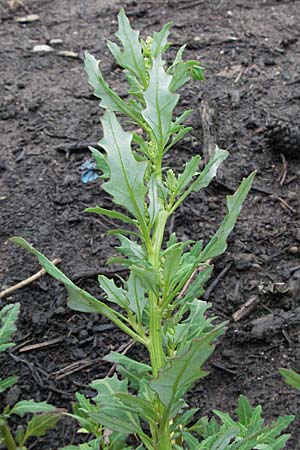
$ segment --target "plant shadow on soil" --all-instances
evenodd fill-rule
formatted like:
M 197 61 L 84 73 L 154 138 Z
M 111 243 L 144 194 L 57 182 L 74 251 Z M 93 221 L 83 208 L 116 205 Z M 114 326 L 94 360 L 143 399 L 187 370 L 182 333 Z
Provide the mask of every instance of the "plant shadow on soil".
M 269 314 L 275 319 L 297 308 L 300 296 L 300 234 L 299 159 L 290 163 L 285 183 L 281 186 L 278 180 L 282 167 L 281 159 L 267 148 L 264 131 L 267 121 L 280 119 L 295 125 L 299 114 L 300 77 L 295 69 L 300 65 L 299 41 L 299 2 L 268 0 L 237 0 L 137 2 L 131 1 L 106 4 L 99 0 L 88 2 L 61 0 L 23 2 L 40 18 L 36 22 L 21 24 L 15 20 L 26 13 L 22 8 L 12 12 L 6 4 L 0 10 L 2 51 L 1 56 L 0 124 L 2 131 L 0 166 L 1 197 L 1 260 L 0 277 L 2 288 L 12 285 L 39 270 L 35 259 L 9 243 L 7 238 L 21 234 L 48 256 L 62 258 L 61 268 L 87 290 L 98 293 L 95 273 L 110 270 L 104 263 L 114 252 L 114 240 L 104 234 L 113 226 L 109 221 L 81 213 L 85 207 L 99 205 L 110 208 L 110 200 L 101 189 L 99 181 L 82 185 L 80 167 L 89 156 L 88 151 L 73 151 L 68 155 L 58 147 L 81 141 L 96 141 L 102 136 L 99 124 L 100 109 L 88 86 L 82 63 L 83 50 L 87 49 L 102 61 L 102 68 L 114 89 L 125 95 L 121 73 L 114 65 L 104 42 L 117 30 L 116 16 L 120 6 L 124 6 L 135 28 L 145 37 L 170 20 L 174 23 L 169 40 L 176 44 L 169 53 L 172 58 L 179 46 L 187 42 L 186 59 L 200 59 L 205 69 L 206 81 L 204 85 L 191 84 L 183 91 L 179 109 L 194 108 L 191 123 L 195 130 L 166 157 L 166 163 L 179 170 L 191 156 L 200 152 L 203 141 L 199 109 L 201 100 L 213 101 L 218 111 L 218 145 L 231 151 L 230 157 L 223 166 L 218 181 L 201 193 L 190 197 L 178 213 L 170 227 L 182 239 L 209 239 L 225 212 L 225 195 L 253 170 L 257 170 L 255 185 L 246 202 L 237 225 L 230 238 L 227 254 L 216 260 L 212 282 L 223 273 L 210 291 L 211 313 L 226 320 L 252 296 L 257 296 L 258 303 L 248 316 L 231 326 L 208 364 L 210 375 L 199 383 L 188 396 L 189 404 L 200 408 L 201 414 L 211 414 L 212 408 L 234 412 L 240 392 L 247 395 L 253 404 L 262 403 L 265 419 L 271 420 L 282 414 L 298 414 L 300 404 L 300 395 L 284 383 L 278 373 L 279 366 L 300 370 L 300 319 L 295 312 L 293 318 L 268 322 L 262 332 L 257 332 L 252 321 Z M 111 365 L 101 360 L 104 355 L 128 343 L 128 339 L 103 317 L 77 313 L 67 309 L 65 290 L 49 277 L 45 277 L 1 300 L 0 305 L 17 301 L 22 304 L 14 353 L 0 356 L 1 375 L 18 374 L 20 382 L 0 400 L 11 403 L 22 398 L 48 401 L 60 407 L 69 407 L 77 389 L 89 396 L 93 395 L 89 382 L 108 373 Z M 31 448 L 42 450 L 56 449 L 71 442 L 79 442 L 75 423 L 68 418 L 44 437 L 32 442 Z M 286 448 L 300 450 L 298 420 L 290 428 L 292 436 Z M 24 346 L 53 339 L 61 338 L 56 345 L 41 349 L 24 351 Z M 54 50 L 46 53 L 31 52 L 36 44 L 49 44 Z M 141 357 L 139 348 L 134 345 L 129 354 L 136 358 Z M 79 56 L 62 56 L 60 51 L 72 51 Z

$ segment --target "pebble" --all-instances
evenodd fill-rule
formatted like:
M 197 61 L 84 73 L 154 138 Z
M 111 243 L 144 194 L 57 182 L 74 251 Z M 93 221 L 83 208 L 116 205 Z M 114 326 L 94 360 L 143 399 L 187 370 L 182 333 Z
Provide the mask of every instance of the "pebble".
M 209 209 L 212 210 L 217 210 L 219 208 L 218 204 L 214 202 L 210 202 L 208 205 Z
M 299 194 L 298 193 L 294 191 L 290 191 L 289 193 L 288 191 L 288 195 L 287 197 L 288 201 L 293 201 L 298 200 L 299 196 Z
M 295 273 L 292 278 L 288 281 L 289 291 L 290 294 L 293 299 L 297 301 L 299 299 L 300 291 L 300 287 L 299 278 L 295 278 Z M 300 275 L 299 272 L 298 275 Z
M 233 256 L 236 269 L 240 271 L 246 270 L 250 268 L 256 263 L 255 258 L 256 257 L 252 254 L 244 253 L 240 253 Z
M 16 21 L 20 23 L 28 23 L 36 21 L 40 20 L 39 19 L 39 15 L 35 14 L 30 14 L 25 16 L 19 17 L 16 18 Z
M 50 45 L 61 45 L 63 42 L 63 40 L 58 38 L 54 38 L 56 39 L 51 39 L 49 42 Z
M 65 308 L 61 306 L 57 308 L 56 309 L 55 313 L 58 315 L 64 315 L 66 312 L 66 308 Z
M 40 44 L 42 45 L 38 45 L 34 46 L 32 52 L 41 52 L 48 53 L 53 51 L 53 48 L 45 44 Z
M 88 331 L 86 329 L 82 329 L 79 333 L 79 335 L 78 336 L 80 340 L 86 339 L 89 335 Z
M 288 254 L 289 253 L 293 255 L 295 255 L 299 254 L 299 247 L 294 245 L 292 246 L 290 246 L 288 250 Z
M 262 200 L 261 196 L 256 195 L 254 196 L 252 201 L 254 205 L 258 204 L 262 202 Z
M 229 94 L 231 101 L 232 107 L 236 109 L 239 108 L 240 104 L 240 94 L 239 90 L 235 89 L 233 89 Z
M 18 401 L 21 394 L 21 389 L 16 385 L 9 389 L 9 390 L 5 396 L 5 404 L 11 406 L 12 406 Z
M 73 350 L 73 354 L 75 358 L 80 360 L 81 359 L 85 359 L 87 357 L 87 353 L 83 350 L 79 348 Z
M 47 323 L 47 319 L 48 319 L 44 312 L 39 310 L 34 310 L 32 314 L 32 316 L 31 321 L 32 319 L 32 324 L 37 325 L 44 325 Z
M 79 58 L 79 54 L 72 51 L 60 51 L 56 54 L 59 56 L 63 57 L 72 58 L 76 59 Z
M 267 57 L 264 62 L 264 65 L 267 66 L 272 66 L 276 65 L 276 63 L 275 59 L 271 57 Z

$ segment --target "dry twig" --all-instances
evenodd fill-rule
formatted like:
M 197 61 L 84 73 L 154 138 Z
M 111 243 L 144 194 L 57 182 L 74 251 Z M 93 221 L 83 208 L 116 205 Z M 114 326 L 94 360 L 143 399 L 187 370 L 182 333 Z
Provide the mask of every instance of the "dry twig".
M 135 342 L 132 338 L 130 341 L 124 344 L 123 344 L 116 350 L 117 352 L 123 354 L 121 355 L 126 355 L 126 354 L 129 350 L 135 343 Z M 111 376 L 114 372 L 116 368 L 117 364 L 114 364 L 109 371 L 107 375 L 107 376 Z
M 253 309 L 258 303 L 259 301 L 259 297 L 255 295 L 254 295 L 247 300 L 232 316 L 232 317 L 235 323 L 236 322 L 248 316 Z
M 283 153 L 281 153 L 282 165 L 282 169 L 281 173 L 279 177 L 280 184 L 281 186 L 284 185 L 287 175 L 288 167 L 288 163 Z
M 0 298 L 2 298 L 23 287 L 27 286 L 41 277 L 46 274 L 46 273 L 45 269 L 41 269 L 40 271 L 28 278 L 20 282 L 15 285 L 8 288 L 0 292 Z M 56 258 L 52 261 L 52 264 L 56 265 L 60 263 L 62 259 Z
M 89 359 L 85 359 L 78 361 L 75 362 L 53 373 L 53 375 L 55 375 L 56 380 L 59 380 L 65 378 L 65 377 L 77 372 L 88 367 L 92 365 L 96 362 L 101 361 L 101 357 L 93 360 Z
M 19 348 L 19 353 L 28 352 L 30 351 L 44 349 L 57 344 L 65 340 L 65 337 L 57 337 L 59 338 L 54 338 L 44 342 L 30 345 L 22 346 L 24 347 Z
M 226 274 L 230 269 L 233 263 L 231 261 L 217 276 L 207 289 L 204 295 L 204 299 L 207 301 L 209 298 L 212 292 L 218 284 L 220 281 Z

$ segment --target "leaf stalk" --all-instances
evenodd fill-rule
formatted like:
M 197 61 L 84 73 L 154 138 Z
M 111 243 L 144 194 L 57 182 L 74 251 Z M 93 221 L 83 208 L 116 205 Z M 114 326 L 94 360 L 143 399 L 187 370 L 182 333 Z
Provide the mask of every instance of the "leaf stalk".
M 4 442 L 7 448 L 7 450 L 17 450 L 17 446 L 13 436 L 7 423 L 4 420 L 4 423 L 1 423 L 0 426 L 0 435 L 2 435 L 4 440 Z

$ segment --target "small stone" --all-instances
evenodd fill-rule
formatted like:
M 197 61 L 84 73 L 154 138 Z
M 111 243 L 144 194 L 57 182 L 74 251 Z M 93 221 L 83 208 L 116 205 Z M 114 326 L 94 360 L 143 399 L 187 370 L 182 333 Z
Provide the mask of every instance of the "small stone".
M 87 338 L 89 335 L 88 331 L 86 329 L 82 329 L 79 333 L 78 337 L 82 340 Z
M 44 155 L 40 158 L 44 161 L 42 162 L 49 163 L 53 160 L 52 159 L 49 155 Z
M 217 210 L 219 208 L 218 204 L 214 202 L 210 202 L 208 205 L 209 209 L 212 210 Z
M 4 160 L 0 160 L 0 172 L 3 171 L 7 170 L 7 165 L 5 161 Z
M 290 246 L 288 250 L 288 254 L 289 253 L 293 255 L 295 255 L 299 254 L 299 247 L 294 245 L 295 246 Z
M 267 66 L 272 66 L 276 65 L 276 63 L 274 59 L 275 58 L 267 57 L 264 62 L 264 65 Z
M 299 299 L 300 292 L 300 288 L 299 277 L 298 279 L 293 277 L 293 278 L 290 279 L 288 283 L 289 288 L 289 292 L 292 298 L 296 300 Z
M 57 315 L 64 315 L 66 312 L 66 308 L 65 308 L 61 306 L 60 306 L 55 310 L 57 311 L 55 311 Z
M 294 201 L 298 200 L 299 196 L 299 194 L 294 191 L 290 191 L 289 193 L 288 191 L 288 195 L 287 197 L 288 201 Z
M 32 323 L 32 324 L 37 325 L 45 325 L 47 322 L 47 317 L 44 312 L 38 310 L 34 310 L 32 314 L 32 319 L 31 317 Z
M 72 51 L 61 51 L 56 54 L 59 56 L 64 57 L 77 59 L 79 58 L 79 54 Z
M 17 114 L 17 110 L 15 105 L 13 104 L 11 104 L 2 110 L 0 110 L 0 119 L 3 120 L 7 120 L 16 118 Z
M 8 391 L 5 397 L 5 404 L 12 406 L 17 402 L 21 394 L 21 392 L 20 388 L 16 385 L 15 385 Z
M 63 42 L 63 40 L 58 38 L 53 38 L 55 39 L 51 39 L 49 42 L 50 45 L 61 45 Z
M 45 44 L 40 44 L 42 45 L 38 45 L 34 46 L 32 52 L 41 52 L 48 53 L 53 51 L 53 48 Z
M 254 117 L 250 117 L 252 118 L 249 118 L 245 124 L 245 127 L 248 129 L 253 130 L 257 128 L 258 126 L 258 124 L 255 118 Z
M 252 267 L 256 262 L 255 257 L 253 254 L 244 253 L 240 253 L 236 255 L 234 255 L 234 262 L 237 270 L 241 271 L 246 270 Z
M 35 14 L 30 14 L 25 16 L 15 18 L 17 19 L 16 20 L 16 21 L 23 24 L 26 23 L 34 22 L 39 20 L 39 15 Z
M 239 108 L 240 104 L 240 99 L 241 101 L 240 94 L 239 90 L 235 89 L 234 89 L 229 92 L 229 97 L 230 95 L 232 107 L 236 109 Z
M 73 355 L 74 355 L 76 359 L 80 360 L 81 359 L 85 359 L 87 357 L 87 353 L 82 349 L 78 348 L 79 349 L 74 349 L 73 351 Z

